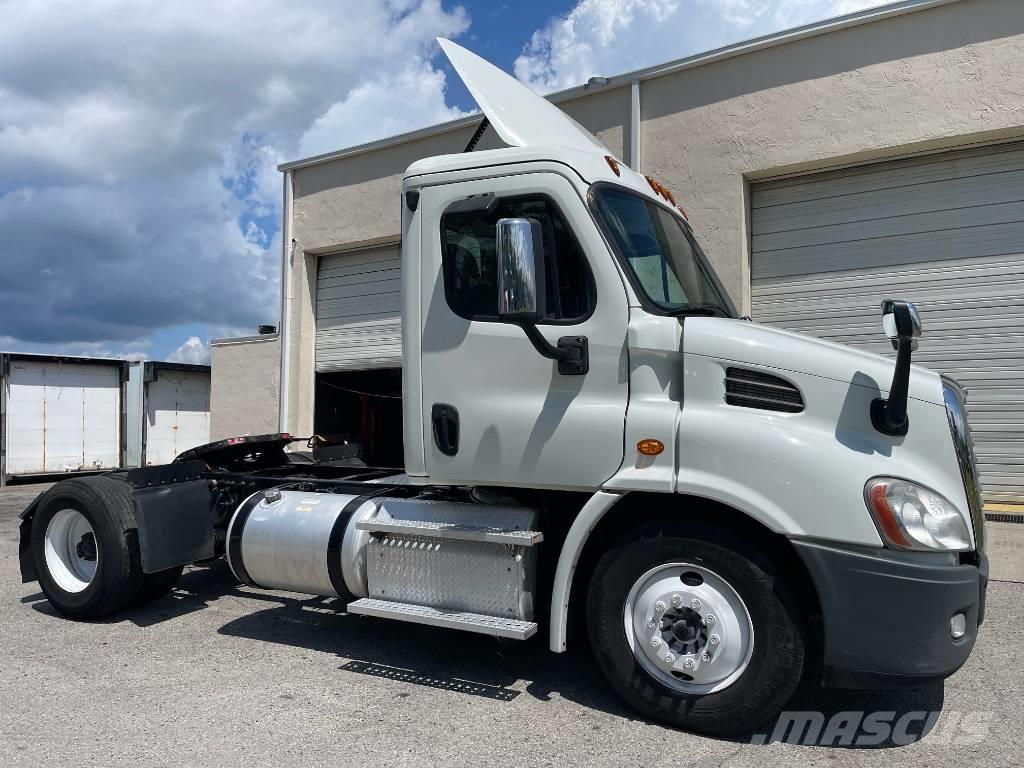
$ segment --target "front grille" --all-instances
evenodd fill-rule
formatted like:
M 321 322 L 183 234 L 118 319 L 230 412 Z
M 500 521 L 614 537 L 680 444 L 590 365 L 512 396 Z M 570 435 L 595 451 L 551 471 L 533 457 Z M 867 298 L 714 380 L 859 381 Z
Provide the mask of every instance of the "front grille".
M 725 398 L 728 405 L 780 412 L 795 413 L 803 411 L 804 403 L 799 389 L 792 383 L 780 377 L 759 371 L 734 367 L 726 369 L 725 388 Z
M 980 481 L 971 433 L 966 410 L 966 391 L 957 381 L 947 376 L 943 376 L 943 396 L 952 438 L 970 509 L 971 518 L 975 534 L 976 550 L 980 553 L 984 551 L 984 515 Z

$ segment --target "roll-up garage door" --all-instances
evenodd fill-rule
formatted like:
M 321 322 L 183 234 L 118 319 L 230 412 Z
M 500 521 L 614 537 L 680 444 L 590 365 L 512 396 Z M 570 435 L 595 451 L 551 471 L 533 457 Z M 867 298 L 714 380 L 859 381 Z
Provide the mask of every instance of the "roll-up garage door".
M 322 372 L 397 367 L 401 366 L 400 245 L 385 246 L 320 257 L 319 262 L 316 297 L 316 371 Z
M 986 500 L 1024 502 L 1024 145 L 1018 143 L 937 154 L 757 184 L 752 187 L 752 313 L 755 320 L 889 355 L 894 353 L 881 331 L 880 302 L 883 298 L 905 298 L 918 304 L 924 331 L 914 362 L 953 376 L 969 388 L 968 407 Z

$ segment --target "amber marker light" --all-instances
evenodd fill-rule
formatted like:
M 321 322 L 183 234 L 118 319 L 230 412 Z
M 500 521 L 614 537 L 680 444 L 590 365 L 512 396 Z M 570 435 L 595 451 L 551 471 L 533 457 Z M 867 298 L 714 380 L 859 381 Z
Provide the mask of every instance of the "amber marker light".
M 869 506 L 874 514 L 882 533 L 889 543 L 900 548 L 907 548 L 911 546 L 896 520 L 891 506 L 887 497 L 888 484 L 881 481 L 873 481 L 868 484 L 866 495 Z
M 605 159 L 611 169 L 617 177 L 621 176 L 621 172 L 619 163 L 611 156 L 605 156 Z
M 637 444 L 637 451 L 641 454 L 648 456 L 656 456 L 661 454 L 664 450 L 664 445 L 660 440 L 647 438 L 649 439 L 641 439 Z

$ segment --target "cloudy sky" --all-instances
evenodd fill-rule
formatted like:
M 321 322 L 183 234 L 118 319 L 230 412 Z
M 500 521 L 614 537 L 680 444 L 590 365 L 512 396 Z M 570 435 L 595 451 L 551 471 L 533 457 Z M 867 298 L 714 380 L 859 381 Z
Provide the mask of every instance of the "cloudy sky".
M 872 0 L 524 0 L 518 2 L 417 0 L 223 0 L 0 0 L 0 349 L 206 362 L 209 338 L 253 334 L 258 323 L 277 323 L 281 181 L 276 164 L 452 119 L 475 109 L 435 44 L 435 36 L 452 38 L 546 92 L 827 17 L 883 3 Z

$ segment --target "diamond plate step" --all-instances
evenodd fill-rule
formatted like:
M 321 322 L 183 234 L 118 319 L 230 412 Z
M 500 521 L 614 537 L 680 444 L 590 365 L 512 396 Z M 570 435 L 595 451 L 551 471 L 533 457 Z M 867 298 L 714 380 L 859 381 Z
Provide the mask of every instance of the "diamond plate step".
M 356 527 L 361 530 L 379 533 L 392 533 L 485 542 L 523 546 L 533 546 L 543 540 L 543 533 L 538 531 L 504 529 L 489 527 L 471 526 L 460 524 L 430 521 L 408 520 L 387 517 L 383 519 L 374 518 L 357 522 Z
M 368 598 L 364 598 L 353 602 L 346 607 L 348 613 L 398 620 L 414 623 L 455 629 L 520 640 L 524 640 L 532 636 L 537 630 L 537 623 L 464 612 L 450 612 L 430 607 Z

